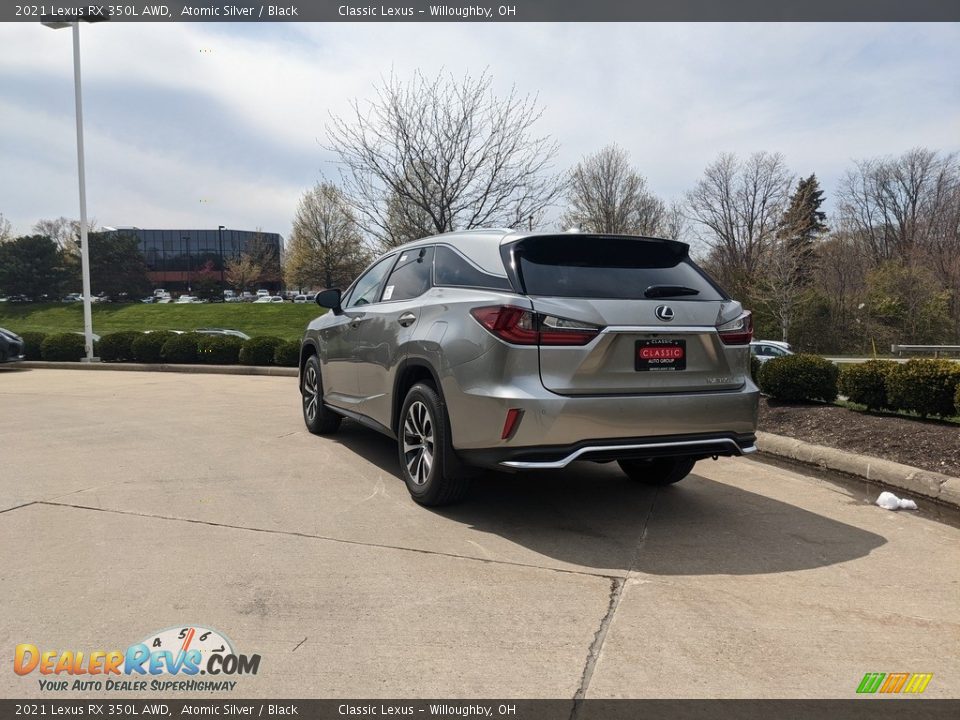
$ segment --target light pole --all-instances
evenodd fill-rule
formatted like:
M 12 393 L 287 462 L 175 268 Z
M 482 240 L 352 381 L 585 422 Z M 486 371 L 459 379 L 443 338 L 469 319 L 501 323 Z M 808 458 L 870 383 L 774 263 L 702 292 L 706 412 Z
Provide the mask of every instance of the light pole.
M 83 136 L 81 79 L 79 22 L 47 21 L 42 20 L 42 24 L 53 29 L 72 27 L 75 101 L 79 187 L 81 247 L 81 258 L 85 351 L 84 362 L 98 362 L 99 358 L 94 357 L 89 256 Z
M 221 289 L 224 283 L 224 265 L 223 238 L 222 233 L 226 228 L 222 225 L 218 225 L 218 237 L 220 261 Z

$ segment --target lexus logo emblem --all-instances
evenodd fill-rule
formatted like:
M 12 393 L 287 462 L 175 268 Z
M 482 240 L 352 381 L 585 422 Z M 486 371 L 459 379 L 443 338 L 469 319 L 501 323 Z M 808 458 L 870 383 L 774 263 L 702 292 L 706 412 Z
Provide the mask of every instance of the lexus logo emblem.
M 671 321 L 674 317 L 674 311 L 668 305 L 662 305 L 655 308 L 655 314 L 659 320 L 667 322 Z

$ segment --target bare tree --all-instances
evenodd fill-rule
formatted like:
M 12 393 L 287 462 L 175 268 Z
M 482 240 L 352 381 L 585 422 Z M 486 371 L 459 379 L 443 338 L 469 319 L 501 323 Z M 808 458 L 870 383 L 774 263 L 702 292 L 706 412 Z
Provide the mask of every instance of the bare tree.
M 752 283 L 764 253 L 775 237 L 786 205 L 791 179 L 781 155 L 758 151 L 742 163 L 734 154 L 724 153 L 705 169 L 704 176 L 686 196 L 690 218 L 700 226 L 700 237 L 709 249 L 709 260 L 721 281 L 739 290 Z
M 8 219 L 4 217 L 2 213 L 0 213 L 0 243 L 5 242 L 12 239 L 12 226 Z
M 80 221 L 62 216 L 54 219 L 40 219 L 33 227 L 34 234 L 42 235 L 55 241 L 60 248 L 69 251 L 78 250 L 80 242 Z M 92 219 L 88 223 L 88 233 L 94 233 L 97 228 L 97 221 Z
M 889 260 L 905 260 L 916 250 L 936 245 L 954 255 L 958 249 L 956 226 L 951 224 L 960 176 L 956 156 L 952 154 L 941 157 L 936 152 L 923 148 L 915 148 L 896 158 L 877 158 L 858 161 L 854 169 L 848 172 L 841 182 L 838 193 L 840 214 L 844 223 L 859 235 L 869 256 L 876 264 Z
M 309 287 L 346 287 L 368 262 L 370 255 L 351 210 L 339 188 L 332 184 L 324 182 L 305 192 L 301 198 L 294 221 L 284 263 L 284 271 L 287 285 L 300 288 Z
M 631 166 L 628 152 L 614 144 L 606 146 L 595 154 L 584 157 L 571 172 L 567 193 L 568 209 L 561 221 L 564 227 L 577 227 L 588 232 L 645 235 L 655 235 L 661 232 L 666 216 L 666 207 L 664 202 L 648 191 L 646 178 Z
M 336 153 L 342 166 L 343 187 L 354 208 L 360 227 L 388 247 L 399 243 L 396 223 L 398 207 L 403 218 L 429 218 L 429 231 L 435 233 L 495 225 L 514 226 L 541 216 L 563 191 L 563 183 L 551 170 L 559 146 L 548 137 L 535 134 L 534 127 L 542 114 L 535 97 L 519 95 L 515 88 L 502 98 L 493 93 L 491 76 L 485 72 L 477 78 L 466 76 L 459 80 L 443 72 L 430 79 L 418 71 L 409 82 L 402 82 L 392 75 L 375 88 L 375 98 L 365 103 L 354 101 L 349 116 L 332 116 L 328 125 L 329 149 Z

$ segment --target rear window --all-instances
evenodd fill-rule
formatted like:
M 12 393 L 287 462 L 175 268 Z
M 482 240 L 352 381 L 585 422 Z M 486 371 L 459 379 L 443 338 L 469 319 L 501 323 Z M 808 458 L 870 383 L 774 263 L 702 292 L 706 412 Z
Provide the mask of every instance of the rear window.
M 684 245 L 642 239 L 600 237 L 571 234 L 572 235 L 529 238 L 519 242 L 515 252 L 523 284 L 528 295 L 583 298 L 645 299 L 645 289 L 657 285 L 680 286 L 697 290 L 699 294 L 682 296 L 684 300 L 701 301 L 714 301 L 727 299 L 721 290 L 688 259 Z

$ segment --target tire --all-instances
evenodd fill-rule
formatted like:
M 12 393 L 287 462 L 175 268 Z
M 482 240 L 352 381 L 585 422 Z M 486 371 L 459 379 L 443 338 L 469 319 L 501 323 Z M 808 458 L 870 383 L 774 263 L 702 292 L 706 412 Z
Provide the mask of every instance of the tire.
M 692 470 L 696 463 L 696 459 L 685 457 L 659 457 L 647 459 L 627 459 L 619 460 L 618 463 L 626 475 L 635 481 L 654 486 L 664 486 L 676 483 L 686 477 Z
M 402 476 L 414 501 L 425 506 L 439 506 L 452 504 L 462 499 L 468 490 L 471 474 L 459 461 L 452 447 L 450 436 L 449 422 L 445 408 L 436 390 L 428 383 L 417 383 L 408 392 L 401 410 L 398 431 L 398 452 Z
M 300 392 L 301 390 L 303 416 L 306 427 L 311 433 L 319 435 L 327 435 L 336 433 L 342 421 L 342 417 L 325 406 L 323 402 L 322 380 L 319 361 L 316 355 L 311 355 L 307 360 L 301 375 Z

